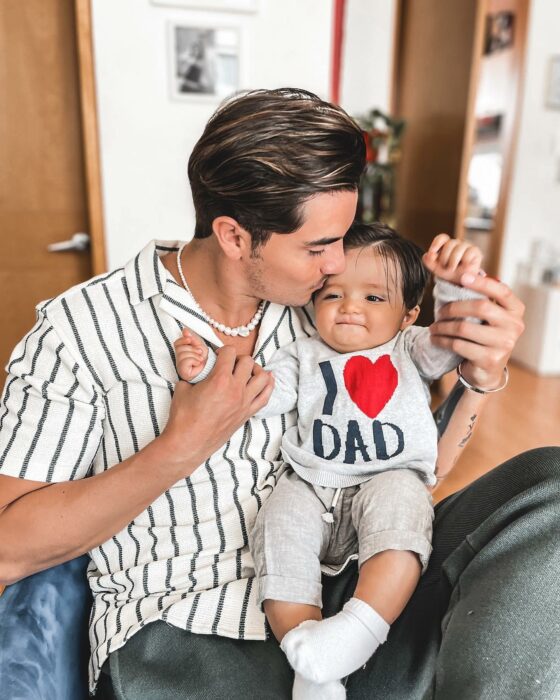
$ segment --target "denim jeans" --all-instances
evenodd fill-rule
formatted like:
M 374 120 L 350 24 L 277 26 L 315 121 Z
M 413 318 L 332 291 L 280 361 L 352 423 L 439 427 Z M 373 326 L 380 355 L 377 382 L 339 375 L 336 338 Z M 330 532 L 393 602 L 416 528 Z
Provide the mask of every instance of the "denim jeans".
M 49 569 L 24 579 L 6 589 L 0 599 L 0 699 L 5 700 L 81 700 L 88 697 L 87 688 L 87 664 L 89 653 L 89 645 L 86 631 L 92 598 L 86 575 L 89 557 L 85 555 L 66 563 Z
M 560 448 L 540 448 L 515 457 L 436 506 L 432 556 L 428 568 L 402 615 L 393 625 L 387 641 L 362 668 L 346 679 L 348 700 L 551 700 L 560 698 Z M 282 652 L 273 638 L 265 642 L 242 641 L 188 633 L 157 621 L 143 629 L 109 657 L 99 696 L 121 700 L 286 700 L 291 697 L 292 675 Z M 338 577 L 323 579 L 324 615 L 334 614 L 353 593 L 358 571 L 354 565 Z

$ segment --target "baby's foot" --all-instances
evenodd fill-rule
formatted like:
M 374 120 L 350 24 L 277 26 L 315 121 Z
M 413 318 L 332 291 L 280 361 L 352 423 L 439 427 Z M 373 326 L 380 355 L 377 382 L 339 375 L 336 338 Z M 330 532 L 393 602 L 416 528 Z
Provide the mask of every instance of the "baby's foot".
M 346 691 L 344 685 L 339 681 L 331 681 L 326 683 L 318 684 L 311 681 L 296 673 L 295 676 L 293 688 L 292 700 L 344 700 L 346 697 Z
M 352 598 L 337 615 L 320 621 L 307 620 L 286 634 L 282 641 L 281 646 L 294 670 L 309 680 L 319 684 L 341 679 L 363 666 L 375 651 L 385 640 L 390 627 L 374 609 L 360 599 Z

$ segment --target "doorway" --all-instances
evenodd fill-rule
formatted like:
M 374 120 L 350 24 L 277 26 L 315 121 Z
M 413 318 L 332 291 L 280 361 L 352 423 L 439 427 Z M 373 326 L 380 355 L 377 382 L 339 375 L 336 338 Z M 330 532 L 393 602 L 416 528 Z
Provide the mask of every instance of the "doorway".
M 90 37 L 89 0 L 27 0 L 0 3 L 0 44 L 3 48 L 0 66 L 0 88 L 3 99 L 0 129 L 0 294 L 2 301 L 2 332 L 0 336 L 0 363 L 4 368 L 14 347 L 35 322 L 35 304 L 105 270 L 93 81 L 93 67 Z M 49 253 L 49 246 L 72 239 L 75 233 L 88 234 L 90 243 L 71 250 Z

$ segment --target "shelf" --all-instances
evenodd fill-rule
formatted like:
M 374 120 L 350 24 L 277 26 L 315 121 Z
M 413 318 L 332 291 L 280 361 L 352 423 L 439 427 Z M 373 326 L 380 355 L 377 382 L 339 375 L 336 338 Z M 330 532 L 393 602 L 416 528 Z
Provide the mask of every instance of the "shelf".
M 463 222 L 464 227 L 469 230 L 474 230 L 482 232 L 491 232 L 494 228 L 494 221 L 491 219 L 480 218 L 474 217 L 466 217 Z

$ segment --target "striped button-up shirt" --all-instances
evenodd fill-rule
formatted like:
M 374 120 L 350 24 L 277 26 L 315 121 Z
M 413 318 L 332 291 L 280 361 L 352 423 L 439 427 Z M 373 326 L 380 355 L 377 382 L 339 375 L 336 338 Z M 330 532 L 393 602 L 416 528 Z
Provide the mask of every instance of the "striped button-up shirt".
M 131 456 L 161 433 L 166 423 L 177 376 L 173 344 L 187 325 L 215 347 L 221 344 L 192 299 L 163 266 L 159 257 L 178 248 L 178 242 L 152 242 L 124 267 L 91 280 L 37 306 L 37 323 L 11 355 L 0 413 L 0 474 L 53 483 L 96 475 Z M 176 483 L 115 536 L 90 552 L 89 581 L 95 598 L 90 620 L 90 687 L 94 689 L 101 667 L 108 655 L 149 622 L 160 619 L 195 633 L 214 634 L 241 639 L 265 639 L 265 618 L 256 601 L 248 536 L 260 506 L 274 487 L 280 462 L 280 445 L 283 432 L 295 422 L 293 413 L 266 419 L 251 419 L 189 477 Z M 265 367 L 277 348 L 314 331 L 306 311 L 266 302 L 253 357 Z

